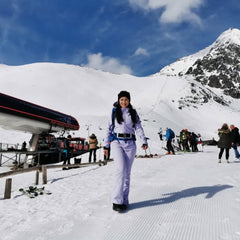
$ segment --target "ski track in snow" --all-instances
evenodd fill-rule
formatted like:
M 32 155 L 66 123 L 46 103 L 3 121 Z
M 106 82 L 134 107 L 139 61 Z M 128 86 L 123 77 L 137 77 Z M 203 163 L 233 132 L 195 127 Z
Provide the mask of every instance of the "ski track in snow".
M 232 184 L 236 183 L 231 177 L 225 177 L 230 179 L 230 184 L 214 185 L 209 184 L 202 187 L 197 186 L 188 188 L 182 190 L 176 189 L 176 186 L 159 186 L 157 182 L 145 185 L 140 192 L 144 192 L 147 187 L 147 192 L 151 200 L 145 199 L 142 193 L 136 195 L 136 199 L 144 198 L 142 201 L 134 203 L 130 207 L 129 212 L 133 212 L 131 218 L 127 219 L 124 216 L 113 224 L 114 230 L 107 232 L 104 239 L 176 239 L 181 240 L 192 239 L 196 240 L 199 239 L 240 239 L 238 221 L 232 221 L 228 217 L 227 213 L 231 211 L 232 205 L 229 210 L 227 205 L 232 204 L 233 199 L 229 199 L 229 202 L 223 201 L 222 196 L 219 196 L 223 190 L 233 188 Z M 187 185 L 190 179 L 186 174 L 186 171 L 180 172 L 178 178 L 182 180 L 185 178 Z M 183 167 L 183 171 L 186 166 L 179 163 L 183 166 L 177 166 L 179 169 Z M 159 173 L 159 179 L 161 182 L 161 173 Z M 216 196 L 210 196 L 216 192 Z M 166 184 L 167 179 L 162 181 Z M 222 182 L 224 179 L 217 179 Z M 213 162 L 216 168 L 216 163 Z M 167 192 L 164 194 L 161 192 Z M 206 196 L 209 194 L 209 198 Z M 194 159 L 189 160 L 193 161 Z
M 53 195 L 44 195 L 31 199 L 22 195 L 17 190 L 30 180 L 34 181 L 34 173 L 13 176 L 13 191 L 11 200 L 0 200 L 0 207 L 5 210 L 0 214 L 0 231 L 5 234 L 1 236 L 1 240 L 18 240 L 22 239 L 29 240 L 61 240 L 65 239 L 78 240 L 96 239 L 103 240 L 144 240 L 160 240 L 240 240 L 240 192 L 239 187 L 240 176 L 239 172 L 240 162 L 232 161 L 228 165 L 224 160 L 221 164 L 217 163 L 218 148 L 209 146 L 204 152 L 194 153 L 179 153 L 174 156 L 163 156 L 159 158 L 145 159 L 136 159 L 133 165 L 130 198 L 130 205 L 128 211 L 120 214 L 112 211 L 112 206 L 110 198 L 114 173 L 114 163 L 109 163 L 106 167 L 93 166 L 63 171 L 59 169 L 48 170 L 48 183 L 45 188 L 51 191 Z M 0 187 L 0 193 L 3 193 L 3 182 Z M 230 155 L 233 159 L 233 151 Z

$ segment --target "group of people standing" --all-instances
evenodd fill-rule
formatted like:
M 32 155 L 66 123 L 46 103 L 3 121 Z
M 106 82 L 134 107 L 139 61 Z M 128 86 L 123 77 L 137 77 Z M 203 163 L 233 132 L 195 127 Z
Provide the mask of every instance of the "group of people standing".
M 218 157 L 218 162 L 221 163 L 221 159 L 224 151 L 225 151 L 225 155 L 227 163 L 229 163 L 229 152 L 232 147 L 234 150 L 235 156 L 238 161 L 239 157 L 239 153 L 237 148 L 240 140 L 239 131 L 239 129 L 232 124 L 231 123 L 230 128 L 227 123 L 224 123 L 220 129 L 218 129 L 218 133 L 219 137 L 218 146 L 220 149 L 220 151 Z
M 189 132 L 188 129 L 183 129 L 182 131 L 181 129 L 179 136 L 177 136 L 177 140 L 178 146 L 176 146 L 177 149 L 181 151 L 190 152 L 190 151 L 194 152 L 198 152 L 199 151 L 198 147 L 198 143 L 201 147 L 201 152 L 202 150 L 202 141 L 201 136 L 200 134 L 196 134 L 193 132 Z M 166 145 L 167 149 L 167 153 L 165 154 L 175 154 L 174 148 L 172 144 L 173 140 L 174 142 L 175 135 L 174 131 L 170 128 L 166 128 L 166 135 L 164 135 L 166 139 L 167 143 Z M 161 135 L 160 132 L 158 133 L 160 136 L 160 140 L 163 140 Z
M 179 138 L 179 146 L 180 150 L 182 150 L 188 152 L 192 151 L 193 152 L 197 152 L 199 151 L 198 146 L 198 144 L 202 146 L 202 141 L 201 136 L 200 134 L 196 134 L 193 132 L 188 131 L 188 129 L 184 129 L 180 131 Z

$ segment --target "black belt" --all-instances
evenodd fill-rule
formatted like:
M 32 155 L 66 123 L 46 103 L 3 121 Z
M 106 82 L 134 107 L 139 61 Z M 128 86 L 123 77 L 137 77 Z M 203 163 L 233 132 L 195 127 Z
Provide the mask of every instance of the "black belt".
M 128 138 L 135 139 L 135 135 L 134 134 L 124 133 L 116 133 L 117 138 Z

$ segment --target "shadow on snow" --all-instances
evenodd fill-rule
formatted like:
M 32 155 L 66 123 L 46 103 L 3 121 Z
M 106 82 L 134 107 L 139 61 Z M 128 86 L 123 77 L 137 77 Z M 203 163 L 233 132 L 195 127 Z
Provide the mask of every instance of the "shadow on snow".
M 219 192 L 233 187 L 234 186 L 228 185 L 215 185 L 213 186 L 195 187 L 186 189 L 178 192 L 168 193 L 161 195 L 164 197 L 155 199 L 132 203 L 129 208 L 132 209 L 147 207 L 156 206 L 154 205 L 168 204 L 184 198 L 193 197 L 202 194 L 206 194 L 205 198 L 207 199 L 211 198 L 216 194 Z

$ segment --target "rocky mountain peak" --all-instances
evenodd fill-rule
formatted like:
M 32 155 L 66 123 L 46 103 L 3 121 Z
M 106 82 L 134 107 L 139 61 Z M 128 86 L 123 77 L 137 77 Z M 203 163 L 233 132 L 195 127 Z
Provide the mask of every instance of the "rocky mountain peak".
M 195 80 L 203 84 L 213 88 L 217 88 L 222 90 L 225 95 L 229 95 L 233 98 L 240 98 L 240 35 L 240 31 L 237 29 L 229 29 L 220 35 L 218 39 L 208 48 L 209 50 L 206 54 L 199 58 L 189 67 L 185 73 L 187 75 L 192 75 Z
M 240 30 L 235 28 L 231 28 L 221 34 L 217 39 L 214 44 L 214 45 L 218 46 L 225 45 L 233 44 L 240 45 Z

